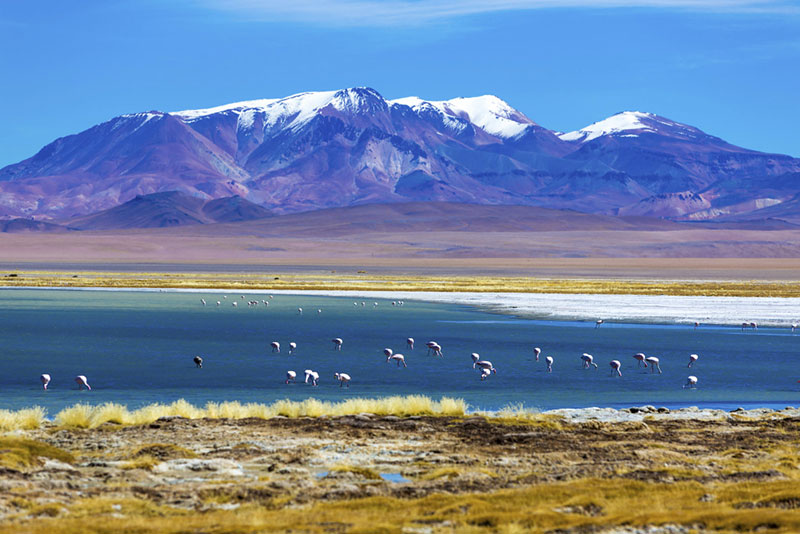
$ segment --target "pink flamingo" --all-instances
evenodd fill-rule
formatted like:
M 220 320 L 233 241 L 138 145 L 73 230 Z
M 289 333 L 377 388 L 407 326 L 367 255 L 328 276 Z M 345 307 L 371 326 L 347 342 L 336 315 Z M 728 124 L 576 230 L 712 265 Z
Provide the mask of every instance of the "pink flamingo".
M 593 356 L 587 353 L 583 353 L 581 357 L 583 361 L 583 368 L 588 369 L 591 365 L 592 367 L 593 365 L 595 369 L 599 368 L 597 364 L 593 362 Z
M 689 359 L 688 368 L 691 368 L 694 363 L 698 360 L 699 356 L 696 354 L 690 354 Z
M 691 375 L 687 377 L 687 381 L 683 388 L 695 388 L 698 380 L 696 376 Z
M 410 337 L 406 339 L 407 347 L 409 350 L 413 350 L 414 348 L 414 338 Z
M 202 368 L 203 360 L 203 358 L 199 356 L 195 356 L 193 359 L 193 361 L 196 365 L 197 368 Z
M 647 368 L 646 356 L 642 353 L 637 353 L 633 355 L 633 358 L 637 360 L 637 368 L 644 364 L 644 367 Z
M 297 345 L 295 342 L 291 342 L 290 341 L 289 346 L 288 354 L 293 354 L 297 347 Z
M 472 353 L 473 364 L 473 368 L 479 367 L 483 372 L 485 371 L 491 373 L 498 373 L 491 362 L 487 360 L 480 360 L 480 357 L 478 353 Z
M 344 373 L 334 373 L 335 380 L 336 379 L 340 381 L 340 388 L 344 385 L 349 388 L 349 383 L 351 379 L 351 378 L 348 374 Z
M 594 328 L 599 328 L 604 322 L 604 320 L 602 319 L 598 319 L 596 322 L 596 327 Z
M 700 325 L 700 323 L 696 321 L 694 323 L 694 329 L 697 329 Z
M 317 382 L 319 378 L 319 374 L 313 370 L 307 369 L 304 371 L 305 377 L 304 383 L 309 383 L 309 380 L 311 380 L 312 386 L 318 386 Z
M 44 390 L 47 390 L 49 384 L 51 380 L 51 378 L 49 374 L 43 374 L 40 376 L 40 380 L 42 384 Z
M 539 356 L 541 352 L 541 350 L 538 346 L 533 349 L 535 357 L 535 361 L 539 362 Z
M 387 356 L 387 361 L 386 359 L 387 364 L 390 360 L 393 360 L 397 362 L 397 364 L 398 368 L 402 362 L 403 367 L 407 367 L 407 365 L 405 361 L 404 355 L 398 353 L 396 354 L 391 354 Z
M 271 342 L 272 351 L 273 353 L 278 352 L 279 354 L 280 350 L 280 343 L 276 341 L 272 341 L 274 342 Z
M 651 366 L 651 373 L 655 373 L 656 369 L 659 372 L 657 373 L 662 374 L 662 370 L 660 368 L 659 362 L 659 358 L 652 356 L 646 358 L 646 360 Z
M 75 377 L 75 381 L 79 386 L 79 390 L 81 390 L 85 386 L 87 390 L 91 390 L 91 388 L 88 382 L 86 376 L 82 375 L 79 375 Z
M 550 373 L 552 372 L 552 366 L 554 361 L 553 357 L 549 356 L 548 355 L 545 359 L 545 361 L 547 365 L 547 372 Z
M 331 340 L 333 342 L 334 346 L 334 350 L 339 351 L 341 351 L 343 340 L 340 338 L 335 338 Z
M 483 381 L 487 378 L 491 376 L 492 371 L 489 369 L 485 368 L 481 368 L 481 381 Z
M 620 370 L 621 366 L 621 362 L 618 360 L 613 360 L 609 362 L 609 364 L 612 369 L 612 375 L 613 375 L 615 371 L 621 378 L 622 375 Z
M 296 376 L 296 372 L 291 370 L 288 370 L 286 374 L 286 379 L 285 383 L 288 384 L 291 382 L 295 382 Z

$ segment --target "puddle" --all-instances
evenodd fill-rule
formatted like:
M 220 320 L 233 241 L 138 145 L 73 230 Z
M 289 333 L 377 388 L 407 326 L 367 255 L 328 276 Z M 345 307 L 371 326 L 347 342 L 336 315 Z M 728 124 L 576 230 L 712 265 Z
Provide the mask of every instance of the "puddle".
M 321 472 L 317 472 L 314 476 L 319 479 L 325 478 L 329 473 L 329 471 L 322 471 Z
M 410 480 L 404 477 L 399 473 L 380 473 L 381 478 L 389 482 L 396 483 L 404 483 L 411 482 Z

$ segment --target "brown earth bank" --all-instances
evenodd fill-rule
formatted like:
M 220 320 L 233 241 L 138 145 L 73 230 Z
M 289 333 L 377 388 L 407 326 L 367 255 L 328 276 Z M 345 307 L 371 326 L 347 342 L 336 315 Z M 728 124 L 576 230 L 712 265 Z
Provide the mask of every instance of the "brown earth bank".
M 187 419 L 171 416 L 140 427 L 106 423 L 95 429 L 60 428 L 51 423 L 35 430 L 18 431 L 0 438 L 0 532 L 384 532 L 427 533 L 450 532 L 652 533 L 725 532 L 800 532 L 800 414 L 797 410 L 719 413 L 712 414 L 641 407 L 611 421 L 546 414 L 535 416 L 400 417 L 365 414 L 338 417 L 250 419 Z

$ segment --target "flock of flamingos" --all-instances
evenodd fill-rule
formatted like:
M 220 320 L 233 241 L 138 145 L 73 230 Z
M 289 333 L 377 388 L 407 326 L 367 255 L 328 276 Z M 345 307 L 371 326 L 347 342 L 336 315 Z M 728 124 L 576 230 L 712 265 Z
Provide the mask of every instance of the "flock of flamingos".
M 485 380 L 498 371 L 490 361 L 481 359 L 479 353 L 472 353 L 473 369 L 480 370 L 480 380 Z M 650 367 L 652 373 L 662 373 L 659 358 L 641 353 L 637 353 L 632 356 L 637 362 L 637 367 Z M 397 366 L 407 367 L 404 355 L 384 347 L 383 352 L 386 357 L 386 362 L 396 362 Z M 307 368 L 304 372 L 304 383 L 317 387 L 320 373 Z M 427 341 L 428 356 L 443 357 L 442 346 L 435 341 Z M 591 354 L 584 353 L 580 356 L 584 369 L 599 368 Z M 343 386 L 348 387 L 352 376 L 343 372 L 335 372 L 333 377 Z M 621 370 L 622 364 L 620 360 L 613 359 L 609 363 L 612 375 L 622 376 Z M 74 380 L 80 389 L 92 390 L 85 375 L 79 375 Z M 682 388 L 696 388 L 699 378 L 690 374 Z M 43 389 L 47 390 L 52 377 L 45 373 L 39 376 Z M 294 383 L 298 374 L 293 370 L 287 370 L 285 384 Z M 553 356 L 546 356 L 544 360 L 546 364 L 548 373 L 552 373 L 554 360 Z M 756 322 L 743 322 L 741 326 L 742 330 L 750 329 L 757 330 L 758 326 Z M 342 350 L 343 338 L 334 338 L 332 340 L 334 350 Z M 270 345 L 273 353 L 280 353 L 282 347 L 278 341 L 272 341 Z M 691 368 L 700 357 L 696 354 L 690 354 L 687 368 Z M 414 350 L 415 339 L 410 337 L 406 339 L 407 350 Z M 202 356 L 194 356 L 193 361 L 198 368 L 202 368 L 203 360 Z M 289 342 L 288 353 L 292 355 L 297 348 L 296 342 Z M 540 347 L 535 347 L 533 351 L 537 363 L 541 353 Z M 260 305 L 258 300 L 249 300 L 246 304 L 251 307 Z M 404 301 L 392 301 L 391 306 L 404 306 Z M 599 328 L 605 321 L 599 318 L 595 323 L 595 328 Z M 791 323 L 791 329 L 794 333 L 798 327 L 797 323 Z M 269 306 L 269 300 L 261 300 L 263 306 Z M 207 301 L 201 297 L 201 305 L 207 306 Z M 232 301 L 232 307 L 238 307 L 238 302 Z M 303 308 L 298 308 L 298 314 L 303 315 Z M 217 308 L 222 305 L 222 301 L 216 301 Z M 694 328 L 699 327 L 699 322 L 694 322 Z M 360 302 L 361 307 L 366 306 L 365 302 Z M 354 302 L 354 306 L 359 306 L 359 302 Z M 373 306 L 379 306 L 376 301 Z M 322 313 L 319 308 L 316 313 Z M 242 294 L 241 299 L 246 299 Z M 270 294 L 269 299 L 274 298 Z

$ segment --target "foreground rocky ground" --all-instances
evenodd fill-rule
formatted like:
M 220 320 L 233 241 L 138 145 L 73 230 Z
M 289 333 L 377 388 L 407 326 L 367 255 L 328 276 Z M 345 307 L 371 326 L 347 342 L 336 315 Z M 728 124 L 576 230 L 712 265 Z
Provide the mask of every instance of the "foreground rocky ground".
M 800 532 L 800 412 L 696 412 L 643 408 L 620 412 L 590 411 L 508 417 L 382 417 L 366 414 L 333 418 L 205 419 L 164 418 L 145 426 L 103 425 L 92 430 L 50 426 L 11 433 L 0 438 L 0 532 L 414 532 L 462 532 L 655 533 L 755 531 Z

